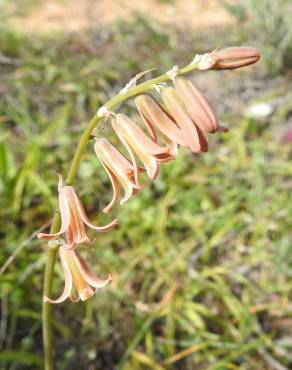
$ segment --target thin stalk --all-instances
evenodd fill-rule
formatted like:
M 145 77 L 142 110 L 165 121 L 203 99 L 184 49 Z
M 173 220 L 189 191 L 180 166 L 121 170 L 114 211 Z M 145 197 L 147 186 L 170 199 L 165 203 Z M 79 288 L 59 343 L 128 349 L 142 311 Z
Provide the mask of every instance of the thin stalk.
M 43 302 L 42 316 L 44 357 L 45 370 L 54 370 L 53 355 L 53 347 L 52 342 L 53 337 L 52 328 L 52 305 L 47 302 Z M 102 118 L 96 113 L 92 119 L 88 124 L 80 139 L 70 167 L 66 181 L 66 185 L 73 185 L 84 150 L 91 136 L 94 129 Z M 122 102 L 134 96 L 150 90 L 154 89 L 155 85 L 165 82 L 172 78 L 166 72 L 165 74 L 128 89 L 125 93 L 120 93 L 112 98 L 104 105 L 109 111 Z M 49 246 L 47 253 L 47 257 L 44 278 L 43 295 L 50 297 L 52 292 L 53 275 L 58 246 Z M 59 230 L 61 220 L 58 211 L 56 211 L 53 218 L 53 222 L 50 230 L 51 234 Z M 178 75 L 184 74 L 196 69 L 199 65 L 191 63 L 177 72 Z
M 53 359 L 53 349 L 52 340 L 53 336 L 52 329 L 52 305 L 43 299 L 42 314 L 43 343 L 44 351 L 44 358 L 45 370 L 54 370 Z M 53 277 L 54 267 L 56 259 L 57 250 L 57 246 L 50 246 L 47 251 L 47 256 L 44 277 L 43 296 L 51 297 Z M 60 215 L 57 211 L 54 216 L 54 217 L 50 231 L 52 233 L 57 232 L 59 228 L 60 222 Z

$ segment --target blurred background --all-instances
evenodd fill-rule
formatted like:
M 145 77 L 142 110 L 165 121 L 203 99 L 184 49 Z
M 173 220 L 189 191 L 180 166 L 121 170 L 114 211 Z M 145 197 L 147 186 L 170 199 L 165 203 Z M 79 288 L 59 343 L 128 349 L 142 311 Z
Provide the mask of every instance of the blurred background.
M 111 198 L 111 184 L 95 157 L 90 142 L 79 171 L 76 185 L 91 219 L 100 225 L 116 216 L 120 219 L 121 226 L 111 233 L 99 235 L 92 247 L 84 247 L 82 253 L 99 276 L 113 273 L 114 282 L 88 302 L 81 304 L 66 303 L 54 306 L 54 341 L 57 369 L 184 370 L 283 370 L 292 368 L 292 254 L 291 250 L 292 232 L 292 90 L 292 10 L 290 0 L 201 0 L 82 0 L 0 0 L 0 237 L 1 320 L 0 325 L 0 370 L 42 369 L 41 298 L 46 245 L 35 239 L 36 230 L 43 230 L 49 226 L 56 203 L 57 172 L 65 176 L 81 133 L 99 106 L 116 93 L 139 71 L 158 67 L 147 76 L 156 76 L 175 65 L 187 65 L 195 54 L 233 45 L 257 46 L 264 55 L 259 64 L 241 70 L 218 72 L 195 72 L 189 76 L 211 103 L 221 123 L 230 128 L 230 133 L 210 136 L 210 151 L 202 156 L 181 150 L 177 160 L 162 167 L 159 179 L 122 207 L 116 207 L 110 216 L 101 215 L 101 210 Z M 59 294 L 63 286 L 62 271 L 58 263 L 55 271 L 54 296 Z M 135 117 L 133 102 L 129 101 L 118 109 Z M 96 134 L 111 137 L 113 133 L 104 125 Z

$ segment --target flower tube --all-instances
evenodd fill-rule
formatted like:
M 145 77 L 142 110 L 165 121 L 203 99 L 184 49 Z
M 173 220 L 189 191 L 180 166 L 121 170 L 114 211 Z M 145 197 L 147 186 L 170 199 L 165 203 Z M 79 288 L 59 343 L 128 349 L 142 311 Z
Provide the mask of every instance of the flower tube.
M 185 103 L 185 107 L 187 111 L 193 122 L 204 132 L 211 133 L 217 131 L 219 127 L 217 119 L 212 109 L 209 104 L 204 97 L 191 81 L 181 77 L 180 77 L 175 80 L 175 87 L 180 96 Z
M 120 204 L 125 203 L 130 197 L 138 192 L 142 188 L 135 180 L 135 169 L 131 162 L 108 140 L 105 138 L 98 138 L 94 146 L 94 149 L 97 156 L 108 175 L 112 184 L 113 188 L 113 196 L 111 202 L 104 208 L 103 212 L 108 212 L 118 200 L 120 196 L 120 191 L 119 182 L 120 182 L 125 191 L 125 196 L 121 199 Z M 141 170 L 139 167 L 138 169 L 140 172 Z
M 135 98 L 135 102 L 138 110 L 153 140 L 157 142 L 157 135 L 156 131 L 158 130 L 159 134 L 164 140 L 170 146 L 172 155 L 176 158 L 177 152 L 177 146 L 178 144 L 186 146 L 186 142 L 182 132 L 176 123 L 174 119 L 155 99 L 148 95 L 143 94 Z
M 185 101 L 181 98 L 180 94 L 174 88 L 168 87 L 162 91 L 162 98 L 169 112 L 174 119 L 181 131 L 186 144 L 194 153 L 204 152 L 208 151 L 208 144 L 206 139 L 201 130 L 192 119 L 187 110 L 186 105 L 193 103 L 189 100 Z
M 140 159 L 144 166 L 150 179 L 154 179 L 157 175 L 159 171 L 159 162 L 165 162 L 174 159 L 174 157 L 171 152 L 171 149 L 167 144 L 164 148 L 157 144 L 154 140 L 150 139 L 136 123 L 124 114 L 117 114 L 112 121 L 112 126 L 120 140 L 129 153 L 135 170 L 135 175 L 136 183 L 138 183 L 138 168 L 134 154 Z
M 117 219 L 115 219 L 107 225 L 101 227 L 93 225 L 88 218 L 86 214 L 83 206 L 75 190 L 72 186 L 63 186 L 61 178 L 60 177 L 58 189 L 59 193 L 59 206 L 61 217 L 61 227 L 59 232 L 50 234 L 40 233 L 36 236 L 41 239 L 48 240 L 52 240 L 56 239 L 61 235 L 65 233 L 70 233 L 73 244 L 85 243 L 90 241 L 88 237 L 85 229 L 85 225 L 99 232 L 106 232 L 114 228 L 118 223 Z
M 59 303 L 63 302 L 68 298 L 72 301 L 76 302 L 80 300 L 84 301 L 90 298 L 95 294 L 97 290 L 106 287 L 112 280 L 111 274 L 104 280 L 97 277 L 91 272 L 85 261 L 76 250 L 72 248 L 74 246 L 70 243 L 64 248 L 60 246 L 59 253 L 60 259 L 63 270 L 65 283 L 63 292 L 60 297 L 55 300 L 45 296 L 43 301 L 53 303 Z M 74 297 L 72 293 L 74 287 L 78 296 Z

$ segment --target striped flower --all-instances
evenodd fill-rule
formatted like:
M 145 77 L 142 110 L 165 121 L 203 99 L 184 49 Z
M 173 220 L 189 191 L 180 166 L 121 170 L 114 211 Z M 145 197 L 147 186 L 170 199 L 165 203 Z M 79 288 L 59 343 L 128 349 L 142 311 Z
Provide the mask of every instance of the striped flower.
M 72 186 L 63 186 L 61 178 L 60 177 L 58 189 L 59 193 L 59 206 L 61 217 L 61 227 L 59 232 L 50 234 L 40 233 L 36 236 L 41 239 L 48 240 L 55 240 L 60 236 L 64 234 L 70 235 L 70 240 L 72 241 L 72 245 L 77 244 L 85 243 L 91 241 L 88 237 L 86 232 L 85 225 L 99 232 L 106 232 L 114 228 L 119 222 L 115 219 L 110 223 L 104 226 L 96 226 L 91 223 L 86 214 L 83 206 L 75 190 Z
M 111 202 L 104 208 L 103 212 L 108 212 L 118 200 L 120 197 L 120 190 L 119 183 L 121 184 L 126 194 L 121 198 L 120 204 L 125 203 L 131 196 L 135 194 L 141 189 L 141 185 L 138 184 L 135 179 L 136 178 L 135 173 L 136 169 L 132 163 L 108 140 L 105 138 L 100 138 L 95 141 L 94 149 L 97 156 L 108 175 L 112 184 L 113 190 L 113 196 Z M 138 171 L 143 171 L 142 169 L 138 168 Z
M 56 299 L 51 299 L 45 296 L 43 301 L 53 303 L 59 303 L 64 302 L 68 297 L 71 301 L 76 302 L 80 300 L 84 301 L 90 298 L 95 294 L 97 290 L 106 287 L 112 280 L 111 274 L 104 280 L 97 277 L 91 272 L 85 261 L 74 247 L 74 244 L 69 243 L 64 247 L 59 247 L 59 254 L 64 276 L 64 290 L 60 297 Z M 71 293 L 74 287 L 78 295 L 76 297 Z
M 127 150 L 131 159 L 135 172 L 135 180 L 139 185 L 138 168 L 134 153 L 140 159 L 150 179 L 154 179 L 158 175 L 160 162 L 165 162 L 174 159 L 171 149 L 168 145 L 163 147 L 159 145 L 147 135 L 144 132 L 136 123 L 124 114 L 117 114 L 112 121 L 112 125 L 121 142 Z

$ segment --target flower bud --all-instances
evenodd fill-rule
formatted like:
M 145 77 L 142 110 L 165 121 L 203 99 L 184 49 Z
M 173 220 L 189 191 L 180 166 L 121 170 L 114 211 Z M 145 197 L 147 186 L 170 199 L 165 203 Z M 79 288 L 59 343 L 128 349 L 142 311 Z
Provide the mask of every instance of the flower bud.
M 218 130 L 218 123 L 215 115 L 212 109 L 209 104 L 204 97 L 191 81 L 181 77 L 176 79 L 175 83 L 175 87 L 182 99 L 184 100 L 186 109 L 188 113 L 192 119 L 203 132 L 214 132 Z
M 170 87 L 166 87 L 163 91 L 161 95 L 164 103 L 167 109 L 171 115 L 174 119 L 177 125 L 181 131 L 187 146 L 195 153 L 204 152 L 208 151 L 208 144 L 206 139 L 201 130 L 192 119 L 187 110 L 186 105 L 192 103 L 189 101 L 184 101 L 176 89 Z
M 247 66 L 256 63 L 260 58 L 260 52 L 256 48 L 248 47 L 231 47 L 224 49 L 207 54 L 202 57 L 201 67 L 199 64 L 199 69 L 209 69 L 218 70 L 235 69 Z

